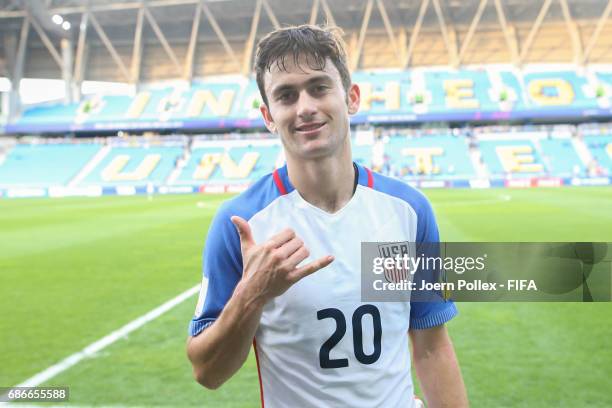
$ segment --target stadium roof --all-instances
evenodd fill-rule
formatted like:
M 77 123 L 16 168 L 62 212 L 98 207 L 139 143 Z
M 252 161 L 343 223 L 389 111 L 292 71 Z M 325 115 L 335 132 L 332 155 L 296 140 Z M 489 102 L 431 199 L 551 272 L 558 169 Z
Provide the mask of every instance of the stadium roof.
M 518 66 L 530 63 L 612 63 L 612 24 L 607 24 L 612 10 L 612 0 L 306 0 L 160 0 L 136 1 L 91 0 L 87 2 L 72 0 L 0 0 L 0 75 L 15 79 L 26 77 L 71 79 L 78 83 L 84 80 L 103 80 L 135 83 L 178 78 L 187 79 L 227 73 L 250 73 L 255 42 L 275 27 L 291 24 L 332 22 L 344 29 L 352 69 L 393 68 L 440 65 L 449 66 L 490 63 L 512 63 Z M 69 22 L 69 30 L 61 27 L 65 21 Z

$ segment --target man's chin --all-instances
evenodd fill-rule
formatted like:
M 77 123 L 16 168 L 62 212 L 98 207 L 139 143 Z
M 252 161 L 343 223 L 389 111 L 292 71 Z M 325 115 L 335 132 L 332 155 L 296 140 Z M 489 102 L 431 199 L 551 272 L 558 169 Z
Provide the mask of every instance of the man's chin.
M 325 145 L 319 145 L 317 146 L 310 146 L 300 149 L 298 155 L 301 159 L 308 160 L 313 160 L 325 158 L 334 155 L 334 150 L 329 147 L 331 146 Z

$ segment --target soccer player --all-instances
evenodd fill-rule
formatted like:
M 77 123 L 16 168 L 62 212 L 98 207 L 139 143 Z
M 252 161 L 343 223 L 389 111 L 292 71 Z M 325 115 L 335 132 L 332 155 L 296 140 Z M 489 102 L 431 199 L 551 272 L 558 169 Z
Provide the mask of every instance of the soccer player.
M 366 241 L 438 242 L 438 232 L 432 209 L 423 195 L 400 181 L 377 174 L 351 160 L 349 116 L 359 110 L 360 90 L 351 80 L 341 39 L 335 30 L 306 25 L 275 30 L 260 41 L 256 57 L 256 79 L 264 103 L 259 107 L 269 131 L 279 136 L 285 149 L 286 165 L 259 180 L 245 192 L 222 205 L 211 224 L 204 252 L 202 294 L 189 328 L 187 351 L 197 381 L 207 388 L 216 389 L 237 372 L 244 363 L 253 344 L 258 366 L 262 407 L 414 407 L 411 361 L 414 365 L 429 407 L 467 407 L 467 398 L 454 350 L 443 324 L 457 314 L 453 302 L 393 302 L 365 303 L 361 301 L 360 244 Z M 410 357 L 409 337 L 413 352 Z

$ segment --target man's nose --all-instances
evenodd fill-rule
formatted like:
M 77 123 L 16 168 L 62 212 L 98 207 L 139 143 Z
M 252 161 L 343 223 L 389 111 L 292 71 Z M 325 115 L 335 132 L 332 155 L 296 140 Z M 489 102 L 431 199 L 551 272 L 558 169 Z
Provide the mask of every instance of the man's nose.
M 304 120 L 310 118 L 316 114 L 317 110 L 316 99 L 311 96 L 306 90 L 300 91 L 299 98 L 297 104 L 297 115 Z

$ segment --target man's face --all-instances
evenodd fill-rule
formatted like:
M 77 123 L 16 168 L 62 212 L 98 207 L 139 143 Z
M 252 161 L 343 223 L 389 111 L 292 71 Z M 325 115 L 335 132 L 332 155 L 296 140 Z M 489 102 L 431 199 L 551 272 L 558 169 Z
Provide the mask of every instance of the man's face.
M 356 84 L 351 85 L 347 95 L 343 87 L 340 75 L 334 64 L 328 59 L 323 70 L 315 70 L 309 67 L 304 57 L 300 59 L 300 64 L 296 66 L 292 58 L 285 59 L 285 69 L 281 71 L 275 62 L 264 76 L 265 90 L 269 105 L 262 105 L 260 109 L 269 130 L 280 135 L 288 157 L 303 159 L 315 159 L 331 156 L 338 152 L 346 141 L 349 133 L 349 115 L 357 112 L 359 105 L 359 89 Z

